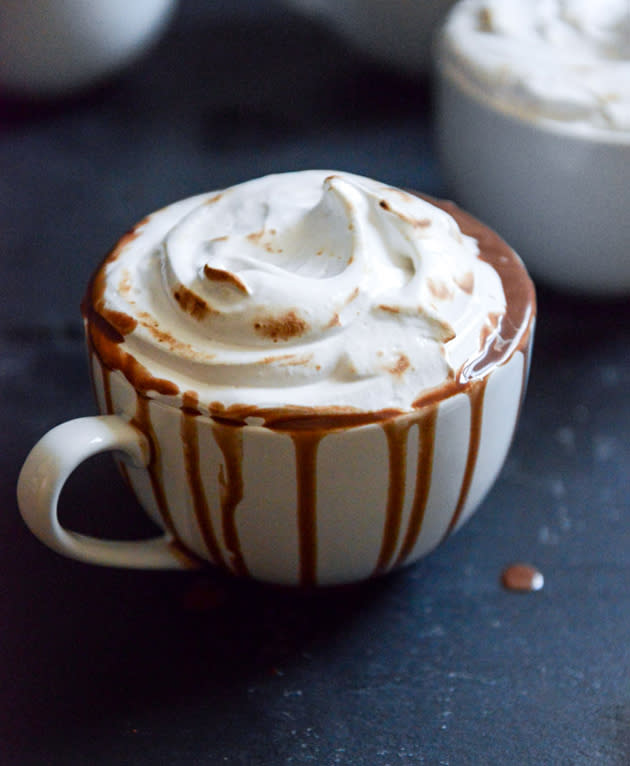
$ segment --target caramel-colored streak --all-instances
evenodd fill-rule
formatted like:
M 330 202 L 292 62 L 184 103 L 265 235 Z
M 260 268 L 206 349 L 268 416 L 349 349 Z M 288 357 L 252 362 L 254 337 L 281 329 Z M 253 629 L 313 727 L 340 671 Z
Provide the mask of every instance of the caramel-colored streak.
M 463 478 L 457 503 L 444 537 L 448 537 L 456 527 L 467 499 L 478 458 L 481 437 L 483 413 L 484 396 L 488 377 L 473 382 L 469 387 L 468 392 L 471 413 L 467 459 Z
M 101 366 L 102 374 L 103 390 L 104 394 L 105 410 L 107 414 L 114 414 L 114 409 L 111 386 L 111 370 Z
M 211 281 L 230 285 L 245 295 L 249 295 L 249 290 L 239 277 L 230 271 L 214 268 L 205 263 L 203 271 L 206 278 Z
M 101 317 L 98 321 L 88 321 L 87 329 L 89 346 L 96 355 L 103 366 L 113 370 L 120 370 L 138 392 L 143 393 L 153 391 L 166 396 L 176 396 L 179 392 L 179 387 L 173 382 L 164 378 L 157 378 L 132 355 L 126 352 L 120 347 L 123 338 L 111 340 L 113 331 L 106 330 L 107 325 L 105 320 Z
M 198 425 L 197 417 L 187 412 L 181 412 L 181 434 L 184 460 L 190 493 L 192 498 L 195 517 L 211 560 L 215 564 L 222 565 L 224 564 L 213 526 L 209 507 L 201 476 Z
M 389 478 L 387 507 L 381 547 L 374 572 L 374 576 L 384 572 L 390 563 L 395 551 L 399 537 L 401 525 L 406 483 L 406 471 L 407 441 L 410 425 L 408 421 L 392 421 L 383 424 L 383 429 L 387 438 L 389 457 Z
M 163 485 L 162 471 L 159 458 L 160 450 L 158 441 L 151 421 L 148 398 L 137 394 L 137 402 L 136 413 L 131 422 L 144 433 L 150 446 L 150 456 L 147 468 L 153 493 L 159 513 L 165 528 L 176 539 L 180 543 L 169 508 Z
M 96 379 L 95 367 L 102 372 L 103 380 L 103 385 L 105 388 L 105 376 L 107 371 L 99 364 L 96 364 L 98 360 L 94 353 L 90 343 L 88 341 L 87 346 L 88 366 L 89 378 L 94 401 L 102 414 L 104 411 L 101 406 L 101 400 Z M 107 398 L 105 394 L 105 400 Z
M 461 382 L 464 383 L 484 377 L 494 366 L 504 364 L 516 350 L 526 350 L 531 341 L 536 312 L 536 298 L 534 286 L 520 260 L 511 249 L 495 232 L 451 202 L 412 192 L 449 213 L 455 220 L 463 234 L 476 238 L 479 248 L 479 258 L 492 266 L 500 276 L 505 296 L 506 304 L 505 314 L 500 319 L 497 330 L 488 343 L 484 344 L 477 356 L 466 363 L 460 374 Z
M 111 385 L 111 379 L 112 371 L 101 365 L 102 380 L 104 401 L 104 410 L 105 414 L 115 414 Z M 124 481 L 128 487 L 132 487 L 127 466 L 123 460 L 117 459 L 116 463 Z M 98 396 L 95 401 L 99 401 Z
M 203 299 L 193 291 L 188 288 L 181 283 L 173 292 L 173 296 L 184 312 L 189 314 L 194 318 L 198 320 L 204 319 L 207 315 L 213 311 Z
M 272 430 L 292 433 L 299 431 L 317 431 L 324 433 L 339 431 L 394 419 L 397 416 L 403 414 L 403 410 L 393 409 L 387 409 L 369 412 L 355 411 L 348 407 L 333 407 L 316 409 L 308 407 L 286 407 L 273 410 L 260 410 L 260 415 L 264 417 L 264 426 Z M 254 411 L 249 411 L 245 415 L 258 414 Z M 233 409 L 236 416 L 239 410 Z
M 397 566 L 403 563 L 410 555 L 419 537 L 424 520 L 431 483 L 433 465 L 438 406 L 425 410 L 422 417 L 418 422 L 418 453 L 416 473 L 416 482 L 414 498 L 405 536 L 395 564 Z
M 220 468 L 218 478 L 220 490 L 220 497 L 222 516 L 222 527 L 225 545 L 230 554 L 233 571 L 238 575 L 244 576 L 249 574 L 241 549 L 236 518 L 238 506 L 242 499 L 244 490 L 242 470 L 243 452 L 242 431 L 240 427 L 215 423 L 212 430 L 215 440 L 223 455 L 224 461 Z
M 102 367 L 112 370 L 120 370 L 138 392 L 143 393 L 154 391 L 167 396 L 173 396 L 179 393 L 179 387 L 171 381 L 154 377 L 138 360 L 121 348 L 127 333 L 132 332 L 135 327 L 134 321 L 123 321 L 119 313 L 107 311 L 104 307 L 104 296 L 106 281 L 106 265 L 116 259 L 126 244 L 136 236 L 139 226 L 123 238 L 119 244 L 106 258 L 99 269 L 93 274 L 81 304 L 85 325 L 86 342 L 90 353 L 98 359 Z
M 319 444 L 323 436 L 323 432 L 300 431 L 290 434 L 295 446 L 297 489 L 297 512 L 299 551 L 300 584 L 306 587 L 316 585 L 317 577 L 317 454 Z
M 291 310 L 280 316 L 260 316 L 254 323 L 254 330 L 263 337 L 269 338 L 274 342 L 281 340 L 285 341 L 302 335 L 309 330 L 309 326 L 303 318 L 299 316 L 295 310 Z

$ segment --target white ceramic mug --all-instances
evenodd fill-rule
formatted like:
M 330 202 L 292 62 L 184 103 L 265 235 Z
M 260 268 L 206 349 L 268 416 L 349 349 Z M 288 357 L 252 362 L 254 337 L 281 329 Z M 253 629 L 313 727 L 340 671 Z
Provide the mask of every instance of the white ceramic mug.
M 92 343 L 88 343 L 92 376 L 101 415 L 70 421 L 54 428 L 34 447 L 23 466 L 18 485 L 18 502 L 24 520 L 36 536 L 59 553 L 95 564 L 144 568 L 187 568 L 208 561 L 238 575 L 280 584 L 311 586 L 357 582 L 419 559 L 460 527 L 480 504 L 499 473 L 512 438 L 526 384 L 534 328 L 535 300 L 531 283 L 517 256 L 503 242 L 499 250 L 509 269 L 503 274 L 508 304 L 512 304 L 511 340 L 495 350 L 489 346 L 479 373 L 466 382 L 451 381 L 423 398 L 408 414 L 294 418 L 259 426 L 201 414 L 191 401 L 175 407 L 135 389 L 121 370 L 112 370 L 102 362 Z M 164 531 L 154 540 L 131 542 L 92 539 L 61 527 L 57 507 L 61 488 L 76 466 L 92 454 L 110 450 L 118 454 L 122 472 L 147 513 Z M 498 237 L 466 215 L 457 213 L 461 229 L 501 243 Z M 86 323 L 88 340 L 91 332 L 89 314 Z

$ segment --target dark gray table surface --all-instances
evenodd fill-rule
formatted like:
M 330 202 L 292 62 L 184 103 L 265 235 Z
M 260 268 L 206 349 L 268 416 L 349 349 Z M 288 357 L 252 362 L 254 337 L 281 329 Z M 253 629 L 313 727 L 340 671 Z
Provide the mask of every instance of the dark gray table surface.
M 539 285 L 539 321 L 529 391 L 510 455 L 494 489 L 465 528 L 426 560 L 398 574 L 364 585 L 309 596 L 230 580 L 213 572 L 180 574 L 115 571 L 74 563 L 47 550 L 28 533 L 16 510 L 15 485 L 20 465 L 34 442 L 56 422 L 93 412 L 82 343 L 78 304 L 90 271 L 117 237 L 142 215 L 172 200 L 269 172 L 310 167 L 342 168 L 439 195 L 447 194 L 434 156 L 429 81 L 404 77 L 350 52 L 326 30 L 272 3 L 186 2 L 160 45 L 115 81 L 81 98 L 40 106 L 0 101 L 0 500 L 0 764 L 323 764 L 379 766 L 406 764 L 630 764 L 630 304 L 564 297 Z M 150 531 L 107 457 L 90 460 L 76 472 L 61 496 L 64 523 L 95 533 L 131 536 Z M 531 561 L 546 575 L 544 590 L 522 596 L 502 589 L 499 574 L 511 561 Z

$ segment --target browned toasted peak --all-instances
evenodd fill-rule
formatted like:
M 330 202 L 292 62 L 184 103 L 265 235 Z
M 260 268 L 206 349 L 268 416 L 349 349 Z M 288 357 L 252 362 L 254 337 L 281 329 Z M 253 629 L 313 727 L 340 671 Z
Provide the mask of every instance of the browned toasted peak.
M 222 269 L 218 269 L 205 264 L 204 267 L 204 274 L 207 279 L 214 282 L 229 284 L 244 294 L 248 294 L 249 292 L 247 286 L 234 273 Z
M 122 336 L 127 335 L 135 329 L 138 323 L 135 318 L 123 312 L 109 310 L 103 312 L 104 316 L 114 329 L 118 331 Z
M 183 285 L 181 283 L 174 291 L 173 296 L 182 309 L 188 313 L 196 319 L 201 320 L 210 312 L 210 308 L 206 302 L 198 295 Z
M 448 285 L 441 280 L 437 279 L 429 278 L 427 280 L 427 286 L 431 294 L 438 300 L 445 300 L 451 297 L 452 293 Z
M 401 353 L 398 357 L 395 363 L 391 366 L 387 368 L 390 373 L 397 376 L 402 376 L 405 372 L 412 365 L 409 359 L 406 355 Z
M 415 227 L 421 228 L 425 228 L 429 227 L 433 224 L 430 219 L 416 219 L 403 215 L 399 213 L 399 217 L 403 220 Z M 392 208 L 386 200 L 382 199 L 378 202 L 380 207 L 388 212 L 394 212 Z
M 352 302 L 359 296 L 360 292 L 359 287 L 355 287 L 346 300 L 346 305 L 350 304 Z
M 474 287 L 474 273 L 470 271 L 460 276 L 455 277 L 454 281 L 462 291 L 468 294 L 472 294 Z
M 259 364 L 264 365 L 276 365 L 282 367 L 293 367 L 309 365 L 313 360 L 312 355 L 308 354 L 299 355 L 291 354 L 282 354 L 280 355 L 274 355 L 266 357 L 260 360 Z
M 305 320 L 298 316 L 294 310 L 291 310 L 278 317 L 273 316 L 261 317 L 254 322 L 254 328 L 257 333 L 265 337 L 269 338 L 274 342 L 281 340 L 286 340 L 303 335 L 309 328 Z

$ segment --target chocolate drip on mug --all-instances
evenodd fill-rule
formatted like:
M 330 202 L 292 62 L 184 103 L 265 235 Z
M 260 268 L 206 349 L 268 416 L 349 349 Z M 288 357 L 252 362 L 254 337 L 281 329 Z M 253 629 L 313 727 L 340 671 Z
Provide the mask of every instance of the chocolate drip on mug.
M 104 403 L 104 410 L 107 415 L 115 414 L 113 400 L 111 382 L 112 371 L 108 367 L 101 366 Z M 116 464 L 126 485 L 131 488 L 132 486 L 127 466 L 125 462 L 120 459 L 116 459 Z M 99 401 L 96 389 L 95 377 L 92 373 L 91 377 L 94 393 L 95 401 Z M 91 363 L 94 359 L 90 357 Z M 89 368 L 92 370 L 92 363 Z
M 238 506 L 243 496 L 243 477 L 242 473 L 243 455 L 241 427 L 214 423 L 212 430 L 213 436 L 223 455 L 224 463 L 220 466 L 218 478 L 220 489 L 223 534 L 226 547 L 230 555 L 233 570 L 235 574 L 243 576 L 249 574 L 241 549 L 236 517 Z
M 103 386 L 105 402 L 105 409 L 108 414 L 114 414 L 114 410 L 111 385 L 111 379 L 112 371 L 108 368 L 103 368 Z
M 471 384 L 468 393 L 470 404 L 470 424 L 468 448 L 465 470 L 457 503 L 444 537 L 448 537 L 454 530 L 460 517 L 468 497 L 478 458 L 482 427 L 484 397 L 488 378 L 486 377 Z
M 182 412 L 181 434 L 183 453 L 188 483 L 191 494 L 195 516 L 203 539 L 212 562 L 218 565 L 224 565 L 224 563 L 214 530 L 210 511 L 201 476 L 199 437 L 197 425 L 197 416 L 193 415 L 188 412 Z
M 150 401 L 147 397 L 137 394 L 136 416 L 130 421 L 146 436 L 150 446 L 150 458 L 147 468 L 153 493 L 159 513 L 165 528 L 177 542 L 181 545 L 169 508 L 164 488 L 159 456 L 160 452 L 159 444 L 151 421 L 150 410 Z
M 389 457 L 389 472 L 387 508 L 381 548 L 373 575 L 377 575 L 385 571 L 393 557 L 400 532 L 405 495 L 407 454 L 407 439 L 411 424 L 407 421 L 399 422 L 393 421 L 382 425 L 387 440 Z
M 438 408 L 433 407 L 424 412 L 418 423 L 418 453 L 416 473 L 416 482 L 414 498 L 405 536 L 395 563 L 396 566 L 402 564 L 410 555 L 420 535 L 426 509 L 431 483 Z
M 297 510 L 299 553 L 299 580 L 301 585 L 306 587 L 315 585 L 317 580 L 317 453 L 319 444 L 324 435 L 323 431 L 301 431 L 290 434 L 295 446 L 297 489 Z

